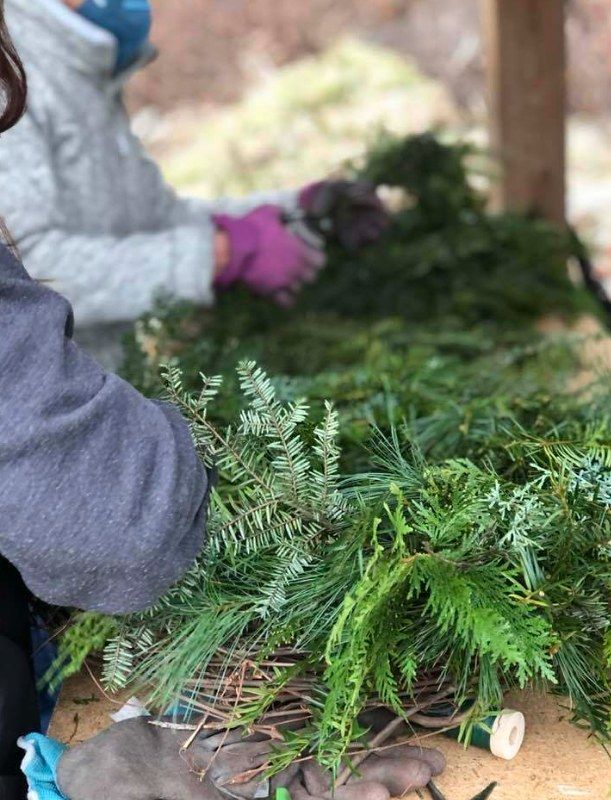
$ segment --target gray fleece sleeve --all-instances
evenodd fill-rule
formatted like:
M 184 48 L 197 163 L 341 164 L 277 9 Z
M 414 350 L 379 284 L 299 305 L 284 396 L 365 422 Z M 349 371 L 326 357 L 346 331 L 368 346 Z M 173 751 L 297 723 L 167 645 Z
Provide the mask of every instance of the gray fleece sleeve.
M 121 379 L 105 372 L 71 341 L 72 313 L 67 300 L 33 280 L 5 248 L 0 249 L 0 547 L 0 552 L 17 567 L 32 592 L 49 603 L 115 613 L 134 611 L 151 605 L 187 570 L 202 547 L 209 481 L 194 449 L 185 421 L 173 407 L 147 400 Z

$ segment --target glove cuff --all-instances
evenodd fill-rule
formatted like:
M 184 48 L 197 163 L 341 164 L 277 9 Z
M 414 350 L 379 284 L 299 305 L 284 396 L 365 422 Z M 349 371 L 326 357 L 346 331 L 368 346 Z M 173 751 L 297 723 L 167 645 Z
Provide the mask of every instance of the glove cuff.
M 21 769 L 26 778 L 29 790 L 28 795 L 29 800 L 67 800 L 59 787 L 57 779 L 57 771 L 60 760 L 68 748 L 64 744 L 40 734 L 32 733 L 18 739 L 17 743 L 25 752 L 21 765 Z
M 257 251 L 259 236 L 255 225 L 243 217 L 234 217 L 223 213 L 212 217 L 213 221 L 217 228 L 227 234 L 229 241 L 230 252 L 228 264 L 214 280 L 214 287 L 221 290 L 228 288 L 242 278 L 247 270 L 250 261 Z

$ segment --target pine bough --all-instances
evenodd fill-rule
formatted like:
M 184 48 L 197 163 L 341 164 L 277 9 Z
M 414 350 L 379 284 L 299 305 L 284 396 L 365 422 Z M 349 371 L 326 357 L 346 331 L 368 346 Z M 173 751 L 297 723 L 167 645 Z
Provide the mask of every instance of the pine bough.
M 301 732 L 285 732 L 286 749 L 275 758 L 279 768 L 306 749 L 315 753 L 322 763 L 337 768 L 361 734 L 358 713 L 379 703 L 416 722 L 434 706 L 439 724 L 463 724 L 466 737 L 473 719 L 499 707 L 506 687 L 536 683 L 569 696 L 575 718 L 606 739 L 611 735 L 611 527 L 611 418 L 608 379 L 574 392 L 567 389 L 577 361 L 572 343 L 535 334 L 531 324 L 543 310 L 571 314 L 589 306 L 565 276 L 566 259 L 576 244 L 546 224 L 513 215 L 488 215 L 465 170 L 465 148 L 447 148 L 428 135 L 374 150 L 361 174 L 398 187 L 408 197 L 385 241 L 355 258 L 332 250 L 327 271 L 290 314 L 231 292 L 206 319 L 200 310 L 166 305 L 139 322 L 129 350 L 125 374 L 138 388 L 154 396 L 158 391 L 158 364 L 170 361 L 163 375 L 167 394 L 182 410 L 203 460 L 218 470 L 205 548 L 191 572 L 151 610 L 119 619 L 80 614 L 64 638 L 62 671 L 78 668 L 89 651 L 104 647 L 104 678 L 110 689 L 135 683 L 146 688 L 158 710 L 180 703 L 220 725 L 261 725 L 274 732 L 287 717 L 301 724 Z M 252 361 L 253 356 L 277 377 L 272 380 Z M 224 378 L 200 378 L 201 367 Z
M 418 442 L 423 436 L 407 427 L 374 437 L 369 456 L 372 472 L 339 478 L 338 413 L 327 403 L 320 423 L 311 425 L 304 401 L 280 402 L 269 378 L 252 362 L 242 362 L 237 371 L 245 404 L 234 426 L 219 427 L 208 418 L 222 379 L 205 379 L 198 395 L 184 391 L 178 369 L 168 369 L 165 378 L 171 399 L 182 408 L 202 458 L 219 470 L 219 483 L 213 494 L 207 544 L 197 565 L 153 610 L 114 621 L 104 653 L 104 682 L 114 690 L 134 681 L 153 689 L 151 699 L 159 709 L 179 701 L 221 723 L 270 726 L 288 714 L 308 725 L 278 759 L 279 768 L 307 746 L 324 763 L 336 767 L 362 732 L 356 718 L 363 709 L 382 704 L 403 715 L 427 709 L 429 700 L 450 697 L 456 710 L 471 698 L 469 719 L 500 706 L 506 686 L 539 683 L 570 694 L 575 713 L 603 736 L 608 733 L 610 698 L 605 659 L 609 654 L 611 451 L 608 428 L 556 431 L 535 439 L 517 428 L 510 432 L 506 474 L 463 458 L 430 461 L 421 456 Z M 92 624 L 88 614 L 79 624 Z

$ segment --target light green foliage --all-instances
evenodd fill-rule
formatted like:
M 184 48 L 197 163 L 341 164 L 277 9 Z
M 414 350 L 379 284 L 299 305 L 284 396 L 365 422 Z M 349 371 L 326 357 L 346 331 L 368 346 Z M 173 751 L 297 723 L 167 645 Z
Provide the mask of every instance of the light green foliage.
M 256 662 L 280 644 L 305 653 L 303 667 L 319 675 L 319 694 L 308 742 L 323 762 L 335 767 L 350 742 L 361 734 L 355 718 L 372 692 L 399 712 L 415 680 L 434 673 L 455 683 L 459 697 L 476 696 L 481 709 L 497 708 L 506 685 L 545 682 L 570 694 L 578 712 L 602 735 L 610 699 L 602 654 L 609 628 L 608 592 L 611 587 L 611 563 L 604 549 L 609 540 L 608 473 L 599 459 L 601 426 L 593 440 L 587 430 L 552 428 L 539 440 L 524 435 L 517 426 L 507 430 L 505 447 L 511 443 L 510 461 L 501 470 L 463 458 L 423 458 L 418 447 L 419 432 L 404 426 L 387 437 L 379 432 L 369 452 L 371 471 L 337 483 L 336 417 L 328 405 L 322 423 L 312 428 L 302 403 L 280 402 L 268 378 L 249 361 L 238 367 L 244 405 L 234 426 L 219 427 L 208 420 L 217 381 L 204 381 L 204 395 L 185 394 L 176 369 L 167 373 L 170 395 L 191 422 L 194 439 L 209 459 L 212 452 L 221 476 L 213 497 L 208 542 L 196 567 L 154 610 L 123 619 L 121 634 L 107 645 L 106 661 L 116 669 L 105 674 L 112 687 L 134 679 L 154 688 L 154 698 L 160 707 L 184 693 L 188 681 L 197 681 L 220 648 L 229 655 L 237 647 Z M 260 700 L 236 709 L 236 722 L 257 719 L 289 677 L 280 670 L 275 683 L 262 688 Z M 611 418 L 599 419 L 608 442 Z
M 118 624 L 114 619 L 94 612 L 81 612 L 74 615 L 70 625 L 60 638 L 57 657 L 54 663 L 45 676 L 45 680 L 55 689 L 64 679 L 79 672 L 92 651 L 101 651 L 118 629 Z

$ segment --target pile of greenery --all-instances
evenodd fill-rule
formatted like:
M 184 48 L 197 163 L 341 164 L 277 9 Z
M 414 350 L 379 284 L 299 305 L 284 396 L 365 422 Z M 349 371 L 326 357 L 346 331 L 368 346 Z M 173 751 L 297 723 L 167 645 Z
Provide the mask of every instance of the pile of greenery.
M 322 325 L 331 344 L 335 316 L 363 323 L 395 316 L 409 324 L 409 330 L 464 331 L 473 326 L 488 327 L 479 338 L 498 335 L 499 329 L 517 330 L 549 313 L 568 316 L 584 311 L 597 311 L 590 294 L 575 290 L 567 275 L 567 260 L 583 255 L 580 243 L 572 236 L 539 219 L 513 214 L 488 214 L 484 196 L 473 187 L 468 170 L 469 158 L 476 156 L 468 146 L 446 146 L 430 133 L 401 140 L 382 139 L 363 165 L 352 169 L 352 175 L 392 189 L 391 201 L 397 206 L 391 228 L 378 244 L 352 254 L 331 246 L 327 266 L 318 281 L 301 294 L 296 308 L 285 311 L 236 290 L 220 298 L 213 312 L 189 309 L 186 305 L 163 304 L 139 323 L 140 344 L 128 343 L 125 376 L 147 391 L 157 379 L 154 354 L 167 357 L 177 353 L 190 379 L 204 369 L 230 373 L 241 356 L 262 358 L 272 371 L 302 374 L 319 369 L 303 347 L 298 365 L 291 362 L 297 337 Z M 324 361 L 327 350 L 323 341 L 313 358 Z
M 433 674 L 437 686 L 452 684 L 457 705 L 471 697 L 473 716 L 499 707 L 506 686 L 538 682 L 570 696 L 575 714 L 603 738 L 611 735 L 611 525 L 611 414 L 605 377 L 572 389 L 581 343 L 573 337 L 536 334 L 535 323 L 541 314 L 574 315 L 592 304 L 566 277 L 567 258 L 580 252 L 576 241 L 542 222 L 512 215 L 489 216 L 467 176 L 465 148 L 448 148 L 426 135 L 379 147 L 360 171 L 379 184 L 397 186 L 403 195 L 386 240 L 365 252 L 349 256 L 332 247 L 328 269 L 290 313 L 232 292 L 211 312 L 165 303 L 139 322 L 126 351 L 125 376 L 151 396 L 164 391 L 181 407 L 205 462 L 215 462 L 220 477 L 213 496 L 206 546 L 193 570 L 153 610 L 116 620 L 82 615 L 64 640 L 63 654 L 76 667 L 86 652 L 105 643 L 105 679 L 113 689 L 133 680 L 151 688 L 157 708 L 187 697 L 196 709 L 223 700 L 224 676 L 239 662 L 264 663 L 279 647 L 300 655 L 292 667 L 281 667 L 232 711 L 234 724 L 253 723 L 272 707 L 288 681 L 307 674 L 317 681 L 308 695 L 309 725 L 299 736 L 289 736 L 278 766 L 308 748 L 325 764 L 337 768 L 361 733 L 356 717 L 373 695 L 401 715 L 419 682 Z

